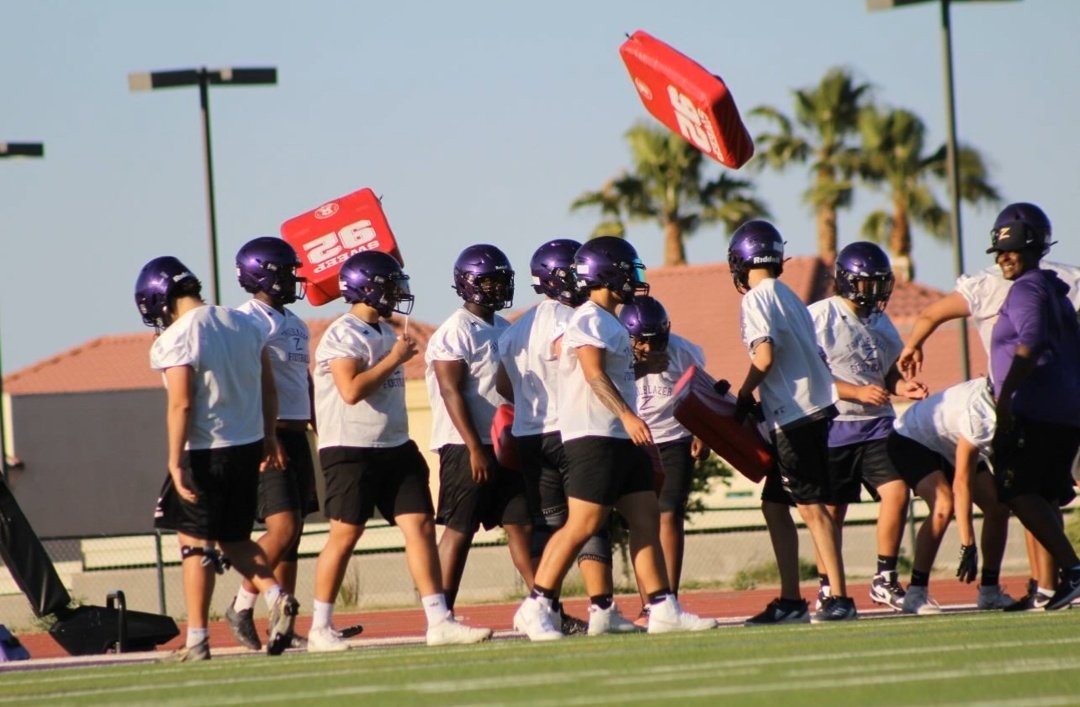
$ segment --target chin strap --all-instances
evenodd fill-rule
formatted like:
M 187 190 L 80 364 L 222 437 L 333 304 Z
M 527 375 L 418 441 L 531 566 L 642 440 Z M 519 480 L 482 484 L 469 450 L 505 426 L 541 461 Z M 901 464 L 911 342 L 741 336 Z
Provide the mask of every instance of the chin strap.
M 202 556 L 201 565 L 205 567 L 211 565 L 217 574 L 223 574 L 232 566 L 230 560 L 214 547 L 208 547 L 181 545 L 180 550 L 182 559 L 185 560 L 189 557 L 194 556 Z

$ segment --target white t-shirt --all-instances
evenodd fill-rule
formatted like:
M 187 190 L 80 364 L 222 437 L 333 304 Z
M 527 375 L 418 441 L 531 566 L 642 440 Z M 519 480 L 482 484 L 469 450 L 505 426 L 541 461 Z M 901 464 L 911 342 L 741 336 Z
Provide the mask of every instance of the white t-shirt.
M 464 440 L 451 420 L 444 403 L 434 371 L 434 361 L 464 361 L 468 370 L 463 380 L 461 393 L 477 434 L 483 444 L 491 444 L 491 424 L 498 406 L 507 402 L 496 390 L 495 381 L 499 359 L 499 337 L 510 325 L 505 319 L 496 314 L 491 324 L 462 307 L 453 313 L 433 334 L 429 341 L 425 355 L 426 371 L 425 377 L 432 410 L 433 424 L 430 444 L 433 451 L 447 444 L 464 444 Z
M 264 435 L 262 403 L 261 355 L 267 339 L 267 331 L 249 316 L 225 307 L 205 305 L 191 310 L 172 323 L 153 343 L 150 353 L 150 366 L 159 371 L 178 366 L 190 366 L 194 372 L 194 394 L 187 448 L 193 450 L 213 449 L 244 445 L 261 440 Z
M 693 364 L 704 371 L 705 359 L 702 348 L 675 334 L 670 334 L 668 346 L 669 366 L 663 373 L 646 375 L 636 380 L 638 414 L 650 428 L 654 441 L 658 444 L 689 438 L 693 434 L 675 419 L 673 391 L 676 383 L 686 370 Z
M 977 447 L 984 458 L 988 458 L 996 421 L 995 409 L 987 379 L 982 377 L 951 386 L 923 400 L 913 403 L 893 424 L 897 432 L 943 455 L 952 464 L 959 439 L 963 438 Z
M 556 340 L 562 336 L 574 309 L 553 299 L 547 299 L 527 311 L 502 334 L 499 340 L 499 357 L 513 388 L 515 413 L 512 431 L 515 436 L 527 436 L 558 431 L 557 386 L 559 360 L 555 350 Z
M 743 341 L 749 350 L 756 341 L 767 338 L 773 342 L 773 365 L 759 387 L 762 406 L 767 424 L 772 428 L 779 428 L 823 410 L 836 403 L 838 398 L 833 380 L 815 336 L 813 322 L 806 307 L 786 285 L 774 278 L 766 278 L 744 295 L 741 305 L 741 328 Z
M 558 372 L 558 417 L 563 441 L 589 436 L 595 436 L 628 439 L 628 435 L 620 420 L 604 406 L 585 380 L 577 354 L 577 349 L 583 346 L 592 346 L 603 350 L 604 371 L 626 404 L 635 412 L 637 395 L 633 366 L 634 360 L 629 333 L 619 319 L 590 301 L 578 306 L 568 323 L 561 347 L 562 351 Z
M 305 322 L 288 309 L 282 312 L 256 299 L 252 299 L 236 308 L 252 316 L 267 329 L 269 338 L 267 344 L 278 397 L 278 420 L 311 420 L 311 403 L 308 384 L 309 366 L 309 331 Z
M 854 385 L 877 385 L 884 388 L 887 374 L 903 349 L 903 343 L 894 325 L 885 313 L 873 313 L 866 319 L 858 317 L 839 295 L 810 304 L 808 308 L 814 323 L 816 338 L 826 356 L 827 364 L 834 377 Z M 855 401 L 839 400 L 837 404 L 839 414 L 836 420 L 845 421 L 866 420 L 896 416 L 891 401 L 878 407 Z
M 338 446 L 369 448 L 386 448 L 399 446 L 409 441 L 408 422 L 405 401 L 405 382 L 402 366 L 397 367 L 376 391 L 353 405 L 346 404 L 335 384 L 330 367 L 332 360 L 347 358 L 359 361 L 364 371 L 381 361 L 390 352 L 397 338 L 389 323 L 369 324 L 348 312 L 333 322 L 326 331 L 316 350 L 316 363 L 314 373 L 314 386 L 320 449 Z
M 955 289 L 967 302 L 975 325 L 986 352 L 990 352 L 991 333 L 999 312 L 1012 283 L 1004 278 L 999 267 L 995 264 L 982 270 L 972 276 L 962 275 L 958 278 Z M 1053 271 L 1071 288 L 1068 295 L 1075 308 L 1080 309 L 1080 268 L 1051 262 L 1041 262 L 1039 267 Z

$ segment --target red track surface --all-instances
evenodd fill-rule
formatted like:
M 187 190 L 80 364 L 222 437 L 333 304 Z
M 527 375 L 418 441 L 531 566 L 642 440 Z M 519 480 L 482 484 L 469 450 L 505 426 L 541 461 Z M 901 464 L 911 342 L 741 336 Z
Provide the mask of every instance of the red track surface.
M 777 593 L 775 588 L 741 591 L 695 591 L 682 594 L 680 600 L 685 609 L 699 615 L 722 618 L 749 616 L 761 610 Z M 418 608 L 335 614 L 334 622 L 339 628 L 360 622 L 364 627 L 362 638 L 382 638 L 406 636 L 420 637 L 424 634 L 425 621 L 422 609 Z M 464 622 L 497 630 L 510 630 L 517 603 L 476 605 L 458 607 L 456 613 Z M 943 605 L 973 604 L 977 594 L 976 584 L 966 585 L 951 579 L 940 579 L 931 583 L 931 597 Z M 47 633 L 18 635 L 33 658 L 63 657 L 67 654 Z M 224 621 L 211 623 L 210 640 L 212 647 L 238 646 Z M 849 584 L 849 593 L 853 596 L 860 611 L 877 608 L 868 598 L 869 585 L 865 583 Z M 623 614 L 629 618 L 636 617 L 640 608 L 638 597 L 627 595 L 618 597 L 617 602 Z M 1023 596 L 1027 578 L 1013 577 L 1001 581 L 1007 591 L 1015 597 Z M 585 598 L 572 598 L 563 601 L 568 613 L 580 617 L 587 615 Z M 310 624 L 310 607 L 301 607 L 305 614 L 297 618 L 297 632 L 305 636 Z M 160 648 L 165 651 L 182 645 L 185 626 L 181 625 L 181 636 Z M 816 594 L 816 585 L 803 585 L 803 595 L 811 602 Z M 256 622 L 260 632 L 265 632 L 265 618 Z

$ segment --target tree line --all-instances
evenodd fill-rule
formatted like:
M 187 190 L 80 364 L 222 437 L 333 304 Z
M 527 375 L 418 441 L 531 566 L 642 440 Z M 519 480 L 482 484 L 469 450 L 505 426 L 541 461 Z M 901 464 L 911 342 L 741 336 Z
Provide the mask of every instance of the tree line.
M 880 105 L 873 100 L 871 84 L 858 82 L 847 68 L 833 68 L 814 86 L 792 90 L 793 108 L 791 114 L 769 105 L 756 106 L 747 113 L 752 122 L 768 126 L 755 137 L 756 154 L 741 177 L 725 170 L 712 177 L 703 154 L 677 135 L 654 123 L 637 123 L 625 133 L 631 156 L 631 167 L 623 169 L 596 190 L 584 192 L 570 204 L 571 210 L 599 210 L 600 221 L 591 234 L 625 236 L 627 222 L 654 222 L 663 229 L 665 266 L 686 264 L 685 239 L 707 225 L 722 226 L 728 236 L 746 219 L 771 217 L 766 202 L 758 196 L 752 174 L 805 168 L 810 182 L 802 197 L 815 218 L 818 256 L 830 267 L 837 255 L 838 213 L 851 207 L 856 187 L 864 188 L 883 201 L 862 223 L 859 237 L 887 245 L 898 281 L 910 281 L 914 273 L 912 258 L 912 226 L 918 226 L 937 239 L 949 238 L 949 212 L 936 195 L 946 183 L 946 145 L 928 145 L 924 120 L 909 110 Z M 974 205 L 996 204 L 1002 200 L 990 177 L 985 157 L 971 145 L 958 146 L 960 199 Z

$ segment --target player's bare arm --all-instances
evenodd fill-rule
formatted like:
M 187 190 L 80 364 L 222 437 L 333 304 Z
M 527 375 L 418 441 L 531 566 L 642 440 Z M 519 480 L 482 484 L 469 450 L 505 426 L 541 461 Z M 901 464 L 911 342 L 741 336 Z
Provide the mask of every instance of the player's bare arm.
M 1011 403 L 1013 395 L 1021 384 L 1031 373 L 1035 369 L 1036 360 L 1030 347 L 1023 344 L 1018 344 L 1010 367 L 1002 384 L 996 404 L 997 426 L 998 431 L 1007 432 L 1012 428 L 1012 414 Z
M 414 339 L 407 335 L 402 335 L 395 343 L 389 354 L 369 369 L 362 359 L 349 358 L 336 359 L 330 362 L 330 369 L 336 387 L 344 402 L 349 405 L 354 405 L 365 399 L 377 391 L 398 368 L 418 353 L 418 347 Z
M 604 353 L 603 349 L 591 346 L 581 346 L 576 350 L 583 374 L 592 391 L 606 409 L 618 416 L 632 441 L 639 446 L 652 443 L 652 435 L 646 423 L 635 414 L 620 394 L 606 373 L 603 366 Z
M 182 455 L 187 442 L 190 425 L 190 417 L 193 407 L 194 374 L 191 366 L 177 366 L 166 369 L 164 373 L 167 389 L 167 414 L 166 418 L 168 453 L 167 462 L 168 470 L 177 494 L 186 502 L 193 503 L 198 499 L 195 492 L 186 486 L 183 479 Z
M 451 420 L 469 451 L 474 483 L 482 484 L 487 482 L 494 467 L 494 461 L 484 446 L 472 420 L 461 392 L 461 388 L 468 372 L 468 367 L 462 359 L 452 361 L 435 361 L 433 365 L 436 378 L 443 401 Z
M 907 378 L 911 378 L 921 373 L 923 360 L 922 346 L 926 339 L 943 323 L 956 319 L 962 319 L 972 315 L 967 301 L 959 292 L 953 291 L 924 309 L 917 318 L 897 362 L 900 371 Z
M 264 435 L 263 439 L 264 449 L 263 459 L 260 465 L 260 471 L 265 471 L 269 469 L 284 469 L 288 461 L 283 448 L 278 442 L 277 435 L 278 400 L 277 389 L 272 370 L 269 349 L 264 347 L 261 356 L 261 383 Z

